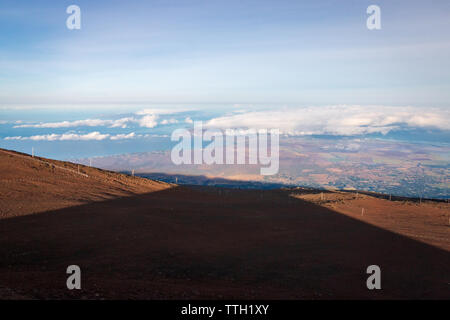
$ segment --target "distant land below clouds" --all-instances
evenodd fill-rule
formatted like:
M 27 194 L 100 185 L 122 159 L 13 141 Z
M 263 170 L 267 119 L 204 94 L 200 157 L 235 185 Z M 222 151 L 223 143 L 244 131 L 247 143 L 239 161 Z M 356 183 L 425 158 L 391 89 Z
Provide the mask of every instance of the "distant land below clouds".
M 112 170 L 130 173 L 134 171 L 138 175 L 173 183 L 180 183 L 221 186 L 237 186 L 246 188 L 283 185 L 342 190 L 362 190 L 402 196 L 436 198 L 445 199 L 449 197 L 450 175 L 450 147 L 428 144 L 421 144 L 373 139 L 340 138 L 330 139 L 305 136 L 303 137 L 286 137 L 280 141 L 280 168 L 278 174 L 271 176 L 260 176 L 260 165 L 174 165 L 171 160 L 169 151 L 146 152 L 73 160 L 79 163 Z
M 195 121 L 202 121 L 204 130 L 247 129 L 266 129 L 277 128 L 281 131 L 280 170 L 278 175 L 265 178 L 266 182 L 330 188 L 354 188 L 412 196 L 417 196 L 419 186 L 426 186 L 422 193 L 430 197 L 444 198 L 449 196 L 450 136 L 450 113 L 448 109 L 432 107 L 426 108 L 414 107 L 342 105 L 290 107 L 282 106 L 225 105 L 221 107 L 178 106 L 141 106 L 117 111 L 104 108 L 81 111 L 62 110 L 58 111 L 22 110 L 2 108 L 0 112 L 3 116 L 0 125 L 0 147 L 30 153 L 32 148 L 37 155 L 63 160 L 74 160 L 89 163 L 88 159 L 93 160 L 95 166 L 118 170 L 138 170 L 142 173 L 154 172 L 258 181 L 262 179 L 251 166 L 233 166 L 229 168 L 222 166 L 174 166 L 167 157 L 171 149 L 177 142 L 170 139 L 172 132 L 179 128 L 192 129 Z
M 126 114 L 111 114 L 109 119 L 104 115 L 98 118 L 89 118 L 85 119 L 35 122 L 18 119 L 11 121 L 2 121 L 0 125 L 6 127 L 0 132 L 2 140 L 56 140 L 60 137 L 65 137 L 69 140 L 95 140 L 111 138 L 115 133 L 117 137 L 132 139 L 143 137 L 147 134 L 167 133 L 166 127 L 188 127 L 195 121 L 203 121 L 205 128 L 228 129 L 238 128 L 247 129 L 266 129 L 277 128 L 283 134 L 291 136 L 316 135 L 351 136 L 359 135 L 376 134 L 386 135 L 392 132 L 406 130 L 418 130 L 450 132 L 450 111 L 445 108 L 430 108 L 380 106 L 336 105 L 334 106 L 286 108 L 262 110 L 247 109 L 242 107 L 221 111 L 216 111 L 216 114 L 206 114 L 198 110 L 175 110 L 156 108 L 149 108 Z M 38 130 L 39 134 L 33 134 Z M 87 132 L 91 128 L 92 132 Z

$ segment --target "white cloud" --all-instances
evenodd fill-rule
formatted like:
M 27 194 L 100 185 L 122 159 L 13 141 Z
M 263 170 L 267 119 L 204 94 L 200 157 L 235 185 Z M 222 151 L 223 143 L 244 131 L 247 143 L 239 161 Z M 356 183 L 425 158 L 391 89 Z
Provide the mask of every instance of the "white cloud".
M 170 110 L 161 109 L 157 108 L 152 108 L 150 109 L 144 109 L 136 112 L 135 114 L 138 115 L 158 115 L 167 114 L 171 114 L 175 113 L 174 111 Z
M 136 122 L 136 119 L 132 117 L 125 117 L 127 118 L 123 118 L 116 120 L 113 121 L 113 124 L 110 125 L 111 128 L 115 128 L 118 127 L 122 128 L 126 128 L 128 123 L 131 123 Z
M 135 133 L 133 131 L 132 133 L 126 134 L 118 134 L 114 136 L 111 136 L 110 139 L 113 140 L 117 140 L 130 139 L 136 137 Z
M 185 120 L 185 124 L 186 123 L 192 124 L 193 122 L 193 120 L 189 117 L 188 116 Z
M 139 124 L 141 127 L 152 128 L 156 126 L 158 124 L 156 120 L 157 120 L 158 117 L 159 116 L 151 114 L 153 115 L 147 115 L 139 119 Z
M 178 120 L 174 119 L 165 119 L 159 123 L 163 125 L 171 124 L 175 124 L 179 122 Z
M 192 111 L 197 109 L 191 108 L 172 108 L 168 109 L 156 108 L 148 108 L 136 112 L 135 114 L 138 115 L 165 115 L 174 114 L 178 113 Z
M 107 139 L 113 140 L 130 139 L 137 137 L 134 132 L 127 134 L 116 134 L 118 135 L 103 134 L 99 132 L 90 132 L 92 133 L 82 134 L 72 133 L 56 134 L 36 135 L 27 137 L 17 136 L 9 137 L 5 137 L 4 140 L 22 140 L 45 141 L 93 141 L 91 140 L 99 141 Z
M 59 140 L 63 140 L 61 141 L 68 140 L 102 140 L 106 139 L 111 135 L 107 134 L 102 134 L 98 132 L 90 132 L 92 133 L 84 134 L 84 135 L 68 133 L 64 134 L 62 134 Z
M 340 105 L 338 106 L 314 107 L 306 107 L 276 111 L 256 111 L 215 118 L 206 123 L 204 127 L 225 129 L 229 128 L 250 128 L 261 129 L 278 128 L 282 134 L 297 135 L 325 134 L 338 135 L 349 135 L 373 133 L 381 133 L 385 134 L 398 127 L 418 127 L 423 128 L 428 127 L 443 130 L 450 130 L 450 110 L 433 108 L 400 107 L 378 106 L 350 106 Z
M 94 127 L 107 126 L 111 128 L 127 128 L 127 126 L 131 124 L 136 123 L 142 127 L 151 128 L 155 127 L 158 123 L 157 124 L 158 114 L 146 114 L 140 118 L 131 117 L 127 117 L 114 120 L 94 119 L 89 119 L 70 121 L 53 122 L 33 124 L 19 124 L 14 126 L 14 128 L 60 128 L 81 127 L 85 126 Z M 170 119 L 168 123 L 176 123 L 174 119 Z
M 13 128 L 62 128 L 75 127 L 88 126 L 92 127 L 101 126 L 117 127 L 126 128 L 127 124 L 131 122 L 137 122 L 134 118 L 129 117 L 127 118 L 123 118 L 115 120 L 91 119 L 68 121 L 54 122 L 34 124 L 27 124 L 17 125 Z
M 159 115 L 168 115 L 186 111 L 189 109 L 162 109 L 155 108 L 151 109 L 144 109 L 135 113 L 136 117 L 126 117 L 114 120 L 110 119 L 87 119 L 71 121 L 50 122 L 32 123 L 28 123 L 24 124 L 17 122 L 14 128 L 60 128 L 83 127 L 83 126 L 94 127 L 106 126 L 112 128 L 126 128 L 131 124 L 137 124 L 142 127 L 153 128 L 158 125 L 157 119 L 159 118 Z M 167 119 L 162 121 L 161 124 L 173 124 L 178 123 L 178 120 L 171 118 L 173 119 Z M 3 120 L 0 124 L 6 123 Z

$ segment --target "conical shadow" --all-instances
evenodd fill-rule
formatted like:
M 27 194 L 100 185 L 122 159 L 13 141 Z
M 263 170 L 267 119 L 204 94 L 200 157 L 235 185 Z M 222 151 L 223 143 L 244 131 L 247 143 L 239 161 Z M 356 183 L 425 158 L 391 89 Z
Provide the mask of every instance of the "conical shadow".
M 317 205 L 289 197 L 289 192 L 280 190 L 233 190 L 229 189 L 178 187 L 161 191 L 56 210 L 34 215 L 0 220 L 0 284 L 30 298 L 81 298 L 182 299 L 186 298 L 295 299 L 450 299 L 450 254 L 446 251 L 373 226 Z M 82 290 L 67 290 L 66 285 L 66 267 L 73 264 L 79 265 L 82 271 Z M 366 286 L 366 267 L 374 264 L 380 266 L 382 273 L 382 290 L 368 290 Z

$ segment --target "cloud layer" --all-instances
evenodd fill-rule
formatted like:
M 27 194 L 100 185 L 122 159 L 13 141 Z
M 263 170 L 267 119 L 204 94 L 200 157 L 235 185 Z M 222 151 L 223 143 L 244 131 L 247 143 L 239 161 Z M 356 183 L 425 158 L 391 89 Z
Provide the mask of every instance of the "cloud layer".
M 442 108 L 395 107 L 387 106 L 333 105 L 335 106 L 287 108 L 275 110 L 257 111 L 253 110 L 249 111 L 242 110 L 219 117 L 204 120 L 204 128 L 227 129 L 279 129 L 280 133 L 293 136 L 306 135 L 343 135 L 347 136 L 377 133 L 386 134 L 391 131 L 399 129 L 406 130 L 418 128 L 428 128 L 446 131 L 450 131 L 450 110 Z M 177 110 L 144 109 L 126 117 L 113 120 L 109 119 L 91 119 L 30 124 L 16 123 L 15 128 L 66 128 L 87 126 L 91 127 L 126 128 L 130 126 L 145 128 L 153 128 L 159 125 L 165 125 L 192 126 L 194 120 L 185 115 L 166 118 L 159 120 L 160 115 L 177 114 Z M 114 140 L 138 138 L 149 136 L 145 134 L 125 133 L 118 134 L 102 133 L 95 131 L 85 134 L 68 132 L 63 134 L 55 133 L 25 137 L 19 136 L 11 136 L 3 139 L 8 140 L 37 140 L 54 141 L 77 140 Z
M 127 123 L 136 121 L 134 118 L 120 118 L 122 119 L 114 120 L 90 119 L 71 121 L 52 122 L 35 124 L 23 124 L 14 126 L 14 128 L 59 128 L 80 127 L 84 126 L 95 127 L 100 126 L 119 127 L 126 128 Z
M 13 127 L 16 128 L 60 128 L 83 127 L 83 126 L 90 127 L 96 127 L 105 126 L 111 128 L 127 128 L 129 125 L 136 124 L 141 127 L 150 128 L 155 128 L 158 124 L 159 115 L 169 115 L 184 111 L 184 110 L 145 109 L 137 112 L 132 116 L 113 120 L 109 119 L 87 119 L 71 121 L 48 122 L 29 124 L 18 124 Z M 178 120 L 174 119 L 165 119 L 159 123 L 165 125 L 178 123 Z M 7 121 L 1 121 L 0 124 L 5 124 Z
M 279 129 L 281 133 L 292 135 L 311 135 L 315 134 L 344 135 L 354 135 L 376 133 L 385 134 L 392 130 L 400 128 L 433 128 L 441 130 L 450 130 L 450 110 L 433 108 L 400 107 L 378 106 L 349 106 L 339 105 L 337 106 L 313 107 L 306 107 L 295 109 L 289 109 L 277 111 L 254 111 L 215 118 L 207 121 L 205 127 L 222 129 L 231 128 L 244 128 L 265 129 L 274 128 Z
M 4 140 L 22 140 L 45 141 L 75 141 L 73 140 L 82 141 L 89 141 L 94 140 L 99 141 L 107 139 L 113 140 L 130 139 L 137 137 L 137 136 L 134 132 L 127 134 L 118 134 L 116 135 L 104 134 L 97 132 L 92 132 L 85 134 L 69 133 L 59 134 L 55 134 L 37 135 L 26 137 L 19 136 L 5 137 Z

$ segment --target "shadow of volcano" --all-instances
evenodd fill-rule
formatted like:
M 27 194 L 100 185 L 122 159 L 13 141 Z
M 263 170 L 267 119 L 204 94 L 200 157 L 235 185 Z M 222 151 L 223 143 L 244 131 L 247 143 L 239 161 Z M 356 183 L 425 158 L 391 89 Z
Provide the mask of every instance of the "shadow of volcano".
M 170 183 L 174 183 L 183 185 L 198 186 L 207 186 L 243 189 L 277 189 L 288 186 L 286 184 L 276 183 L 245 180 L 235 180 L 218 177 L 210 177 L 201 175 L 174 174 L 158 172 L 152 172 L 148 173 L 137 173 L 136 176 Z M 122 171 L 122 173 L 131 174 L 129 171 Z
M 167 190 L 76 206 L 29 216 L 0 220 L 0 284 L 30 298 L 147 299 L 205 299 L 228 298 L 252 299 L 450 299 L 450 256 L 448 252 L 345 216 L 326 208 L 290 197 L 287 190 L 236 190 L 232 189 L 175 187 Z M 66 287 L 66 267 L 74 264 L 80 266 L 82 271 L 82 289 L 69 291 Z M 366 286 L 366 268 L 373 264 L 381 266 L 382 290 L 368 290 Z

